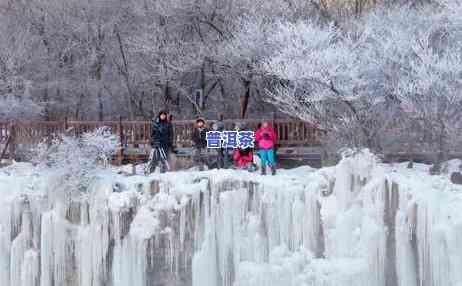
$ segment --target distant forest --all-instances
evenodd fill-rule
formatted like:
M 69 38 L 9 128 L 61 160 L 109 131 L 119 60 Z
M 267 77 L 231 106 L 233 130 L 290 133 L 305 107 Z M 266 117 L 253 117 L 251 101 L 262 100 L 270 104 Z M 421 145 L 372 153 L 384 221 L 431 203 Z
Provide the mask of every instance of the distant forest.
M 347 25 L 350 19 L 357 17 L 377 5 L 394 5 L 399 1 L 359 0 L 343 1 L 305 0 L 81 0 L 0 0 L 0 119 L 32 119 L 53 120 L 67 118 L 77 120 L 109 120 L 121 117 L 128 120 L 150 119 L 161 109 L 169 110 L 177 118 L 192 118 L 198 115 L 214 118 L 223 113 L 228 118 L 264 117 L 277 110 L 266 96 L 274 87 L 274 77 L 261 71 L 261 61 L 266 55 L 267 49 L 260 39 L 264 34 L 258 29 L 282 22 L 312 21 L 325 25 Z M 242 31 L 249 28 L 249 22 L 254 25 L 255 34 L 246 35 L 248 40 L 239 36 Z M 401 1 L 401 5 L 421 5 L 423 1 Z

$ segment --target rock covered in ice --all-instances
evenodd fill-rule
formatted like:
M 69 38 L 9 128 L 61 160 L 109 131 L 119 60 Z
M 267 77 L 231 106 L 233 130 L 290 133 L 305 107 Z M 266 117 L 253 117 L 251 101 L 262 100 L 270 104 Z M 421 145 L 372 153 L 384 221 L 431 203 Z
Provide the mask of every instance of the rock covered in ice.
M 125 177 L 115 172 L 101 174 L 85 193 L 78 194 L 60 189 L 60 179 L 52 174 L 37 172 L 29 165 L 13 165 L 0 172 L 0 285 L 45 286 L 59 285 L 74 286 L 149 286 L 154 285 L 239 286 L 280 285 L 339 286 L 350 285 L 394 286 L 461 285 L 462 250 L 458 243 L 462 235 L 462 189 L 450 183 L 447 176 L 428 176 L 428 166 L 417 164 L 414 170 L 407 169 L 405 164 L 386 165 L 379 163 L 373 155 L 365 151 L 346 156 L 337 166 L 316 170 L 306 167 L 280 171 L 277 176 L 264 177 L 242 171 L 214 170 L 203 172 L 185 172 Z

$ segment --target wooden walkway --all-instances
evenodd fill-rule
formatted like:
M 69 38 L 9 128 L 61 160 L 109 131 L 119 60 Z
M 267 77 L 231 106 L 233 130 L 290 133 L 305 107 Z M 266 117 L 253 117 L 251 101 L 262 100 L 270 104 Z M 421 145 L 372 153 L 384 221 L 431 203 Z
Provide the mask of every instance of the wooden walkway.
M 123 147 L 117 157 L 119 162 L 126 161 L 133 162 L 145 159 L 149 151 L 151 135 L 151 121 L 72 121 L 64 120 L 62 121 L 32 121 L 0 122 L 0 152 L 2 152 L 5 158 L 15 158 L 19 149 L 27 149 L 44 140 L 56 135 L 66 133 L 73 136 L 77 136 L 103 126 L 109 127 L 114 133 L 118 135 Z M 278 146 L 295 148 L 300 147 L 315 147 L 320 145 L 319 137 L 326 132 L 311 124 L 297 120 L 273 119 L 273 124 L 278 136 Z M 174 131 L 174 139 L 175 143 L 178 148 L 186 148 L 191 147 L 191 133 L 196 120 L 186 120 L 182 121 L 173 121 Z M 225 128 L 230 130 L 235 122 L 244 122 L 252 130 L 256 130 L 258 124 L 261 120 L 225 120 Z M 206 123 L 211 124 L 214 120 L 211 120 Z

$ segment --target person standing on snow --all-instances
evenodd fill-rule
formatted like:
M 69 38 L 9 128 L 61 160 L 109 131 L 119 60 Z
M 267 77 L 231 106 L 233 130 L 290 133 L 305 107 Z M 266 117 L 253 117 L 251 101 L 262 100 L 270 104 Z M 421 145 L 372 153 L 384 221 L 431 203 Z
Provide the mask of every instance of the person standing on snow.
M 205 125 L 205 120 L 201 118 L 196 120 L 196 124 L 194 129 L 192 133 L 192 141 L 194 149 L 193 158 L 193 163 L 199 166 L 199 170 L 202 171 L 206 165 L 207 160 L 206 156 L 207 148 L 207 141 L 206 137 L 208 130 Z
M 260 157 L 261 163 L 261 174 L 266 176 L 266 166 L 269 165 L 271 169 L 272 175 L 276 174 L 275 150 L 274 151 L 277 138 L 276 134 L 274 130 L 268 121 L 264 121 L 261 126 L 257 131 L 255 135 L 255 140 L 259 149 L 258 152 Z
M 152 150 L 151 151 L 148 170 L 150 173 L 154 172 L 155 168 L 159 165 L 161 173 L 165 173 L 169 168 L 168 160 L 170 152 L 173 150 L 173 128 L 171 123 L 168 119 L 168 115 L 166 111 L 160 111 L 157 118 L 153 122 L 152 126 L 151 141 Z

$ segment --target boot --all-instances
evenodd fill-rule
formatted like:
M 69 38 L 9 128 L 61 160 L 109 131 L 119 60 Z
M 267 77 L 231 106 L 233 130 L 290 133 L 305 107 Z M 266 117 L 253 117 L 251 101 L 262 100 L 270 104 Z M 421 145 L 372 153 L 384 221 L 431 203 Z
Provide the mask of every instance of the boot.
M 275 166 L 271 166 L 271 173 L 273 176 L 276 175 L 276 167 Z
M 261 169 L 261 175 L 266 175 L 266 166 L 262 166 Z
M 161 163 L 160 166 L 160 173 L 166 173 L 167 169 L 167 168 L 164 163 Z
M 147 174 L 151 174 L 155 172 L 156 166 L 157 164 L 155 162 L 152 161 L 148 162 L 147 172 L 148 170 Z

